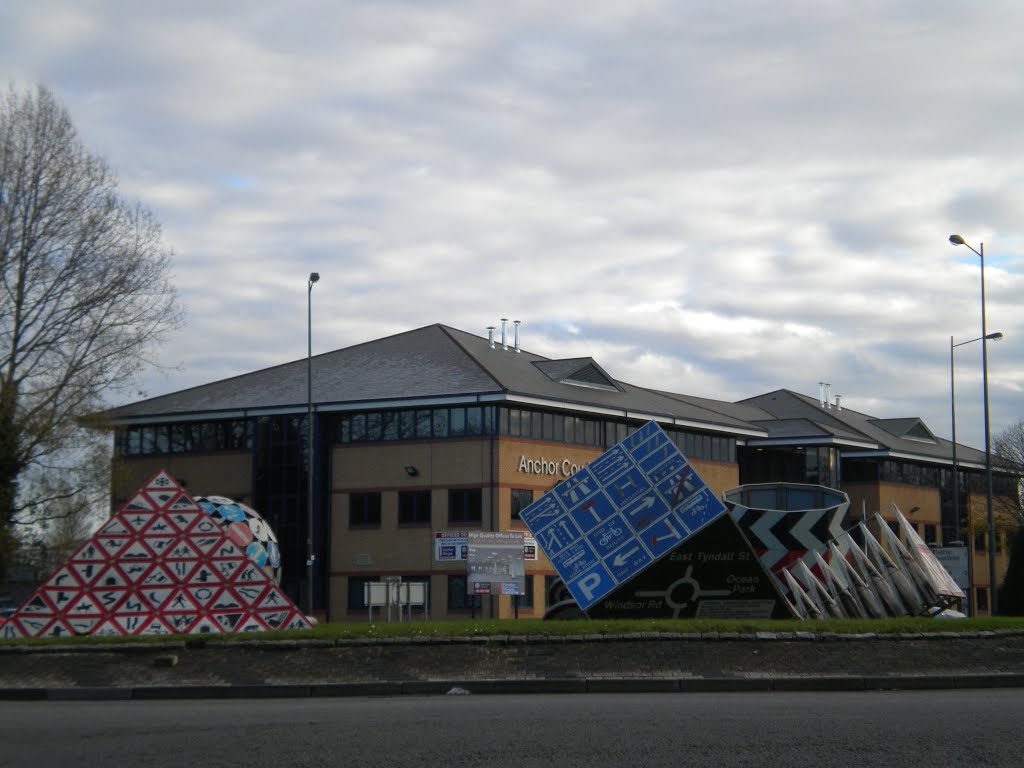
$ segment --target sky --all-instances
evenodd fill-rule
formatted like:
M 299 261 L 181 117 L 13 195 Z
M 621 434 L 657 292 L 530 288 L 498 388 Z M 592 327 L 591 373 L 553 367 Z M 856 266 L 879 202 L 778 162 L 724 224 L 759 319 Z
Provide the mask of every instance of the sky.
M 1005 335 L 987 346 L 992 436 L 1024 417 L 1024 45 L 1024 5 L 1016 0 L 868 0 L 864 2 L 691 0 L 520 2 L 175 0 L 9 0 L 0 6 L 0 75 L 18 90 L 45 84 L 67 107 L 85 145 L 117 169 L 122 194 L 149 207 L 161 223 L 188 322 L 154 354 L 161 367 L 142 377 L 137 395 L 153 396 L 306 357 L 308 298 L 312 303 L 313 354 L 440 322 L 482 336 L 503 317 L 522 321 L 522 347 L 553 358 L 591 356 L 614 377 L 639 385 L 732 402 L 783 387 L 816 398 L 822 381 L 850 408 L 881 417 L 919 416 L 940 437 L 950 437 L 950 343 L 981 337 L 981 258 L 947 240 L 953 232 L 984 253 L 987 330 Z M 972 343 L 955 350 L 957 441 L 984 448 L 982 344 Z M 322 277 L 307 295 L 308 273 Z

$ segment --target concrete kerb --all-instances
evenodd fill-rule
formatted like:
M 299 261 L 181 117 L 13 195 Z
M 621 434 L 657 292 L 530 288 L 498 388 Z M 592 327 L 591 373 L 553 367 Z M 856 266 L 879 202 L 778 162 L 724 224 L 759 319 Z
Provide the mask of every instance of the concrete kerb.
M 660 693 L 834 692 L 922 690 L 1024 687 L 1024 675 L 1008 675 L 859 677 L 855 676 L 731 677 L 660 679 L 615 678 L 544 680 L 409 681 L 398 683 L 361 683 L 318 685 L 262 685 L 115 688 L 0 689 L 0 701 L 81 701 L 223 699 L 383 697 L 459 695 L 603 694 Z
M 545 635 L 488 635 L 445 637 L 268 640 L 252 637 L 227 640 L 199 637 L 164 642 L 36 645 L 0 644 L 0 673 L 0 700 L 97 700 L 179 698 L 283 698 L 476 694 L 686 692 L 915 690 L 1024 687 L 1023 630 L 1002 631 L 849 635 L 805 632 L 703 633 L 646 632 L 575 636 Z M 920 641 L 937 642 L 954 640 L 938 669 L 924 663 L 889 675 L 894 658 L 927 658 Z M 282 660 L 277 683 L 253 673 L 253 663 L 277 666 L 276 657 Z M 875 660 L 887 647 L 889 664 L 873 669 L 864 660 Z M 994 639 L 1003 652 L 996 661 L 987 644 Z M 222 670 L 219 666 L 236 649 L 241 653 Z M 468 658 L 452 646 L 476 649 Z M 323 650 L 323 662 L 310 654 Z M 898 648 L 906 640 L 908 656 Z M 882 641 L 877 652 L 869 644 Z

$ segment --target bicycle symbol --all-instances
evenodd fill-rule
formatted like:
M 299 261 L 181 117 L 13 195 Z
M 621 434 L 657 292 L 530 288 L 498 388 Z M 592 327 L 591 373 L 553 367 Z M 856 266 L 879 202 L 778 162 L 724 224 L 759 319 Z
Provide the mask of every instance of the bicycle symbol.
M 622 534 L 622 530 L 619 526 L 611 529 L 606 530 L 604 534 L 599 541 L 599 546 L 604 547 L 608 545 L 614 539 Z

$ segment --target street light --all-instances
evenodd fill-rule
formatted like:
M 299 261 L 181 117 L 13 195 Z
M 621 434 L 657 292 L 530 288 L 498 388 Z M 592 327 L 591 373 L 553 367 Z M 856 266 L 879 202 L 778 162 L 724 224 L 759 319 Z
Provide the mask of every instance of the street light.
M 996 615 L 998 606 L 997 601 L 998 586 L 996 582 L 995 545 L 996 540 L 993 513 L 993 487 L 991 453 L 988 381 L 986 313 L 984 272 L 984 244 L 980 243 L 980 248 L 976 250 L 958 234 L 952 234 L 948 240 L 954 245 L 963 245 L 979 256 L 980 262 L 981 292 L 982 346 L 985 451 L 986 490 L 986 521 L 988 528 L 988 556 L 990 595 L 990 615 Z
M 954 344 L 954 337 L 950 337 L 950 368 L 951 410 L 953 499 L 952 515 L 954 523 L 955 540 L 961 540 L 961 535 L 959 505 L 959 477 L 957 455 L 955 402 L 954 348 L 982 340 L 997 340 L 1003 338 L 1003 333 L 995 332 L 984 337 L 980 337 Z M 971 567 L 973 542 L 970 538 L 967 542 L 969 593 L 973 592 L 973 571 Z M 974 613 L 973 607 L 974 603 L 973 594 L 968 594 L 968 612 L 972 617 Z
M 315 555 L 313 547 L 314 507 L 314 440 L 313 435 L 314 431 L 312 403 L 311 325 L 311 298 L 312 286 L 321 279 L 317 272 L 311 272 L 308 279 L 307 302 L 307 416 L 307 521 L 307 590 L 306 609 L 308 615 L 312 615 L 314 610 L 314 571 Z

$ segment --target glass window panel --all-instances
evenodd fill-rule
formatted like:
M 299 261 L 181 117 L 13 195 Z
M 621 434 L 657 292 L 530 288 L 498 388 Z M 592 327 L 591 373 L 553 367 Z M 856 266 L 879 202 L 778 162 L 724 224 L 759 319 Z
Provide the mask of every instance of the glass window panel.
M 482 519 L 482 491 L 478 488 L 472 489 L 453 489 L 449 491 L 449 522 L 462 523 L 480 523 Z
M 185 424 L 173 424 L 170 428 L 170 448 L 172 453 L 188 453 L 191 449 L 190 432 Z
M 483 426 L 483 419 L 482 408 L 478 406 L 466 408 L 466 435 L 479 435 L 484 433 Z
M 416 413 L 416 437 L 420 439 L 428 438 L 432 437 L 432 431 L 433 415 L 431 410 L 418 410 Z
M 398 414 L 399 428 L 398 426 L 399 439 L 411 439 L 415 437 L 415 412 L 411 411 L 403 411 Z
M 351 440 L 354 442 L 364 441 L 366 438 L 366 415 L 361 413 L 351 415 Z
M 527 489 L 511 489 L 511 520 L 519 520 L 521 511 L 531 504 L 533 501 L 534 494 L 533 490 Z
M 464 408 L 456 407 L 450 409 L 450 434 L 453 436 L 463 436 L 466 432 L 466 414 Z
M 431 523 L 431 494 L 429 490 L 418 490 L 414 491 L 399 491 L 399 516 L 398 521 L 400 525 L 426 525 Z
M 467 595 L 467 575 L 449 575 L 447 578 L 447 606 L 449 610 L 478 610 L 481 605 L 481 595 Z
M 368 608 L 365 598 L 365 585 L 379 581 L 379 577 L 372 577 L 350 576 L 348 579 L 348 610 L 367 610 Z
M 509 427 L 508 434 L 511 436 L 521 436 L 522 410 L 515 408 L 508 409 L 509 417 Z
M 382 413 L 382 438 L 385 440 L 395 440 L 399 438 L 398 417 L 398 413 L 394 411 L 387 411 Z
M 443 438 L 448 436 L 449 413 L 447 408 L 438 408 L 433 410 L 433 432 L 435 437 Z
M 370 441 L 379 441 L 382 437 L 382 417 L 380 412 L 368 412 L 366 415 L 366 439 Z
M 351 493 L 349 499 L 350 515 L 349 526 L 354 527 L 376 527 L 380 526 L 381 496 L 380 492 L 371 492 L 367 493 Z
M 518 608 L 531 609 L 534 607 L 534 600 L 533 596 L 534 586 L 534 575 L 525 575 L 524 593 L 517 596 Z
M 533 439 L 542 439 L 543 433 L 543 414 L 539 412 L 531 412 L 530 416 L 529 437 Z

